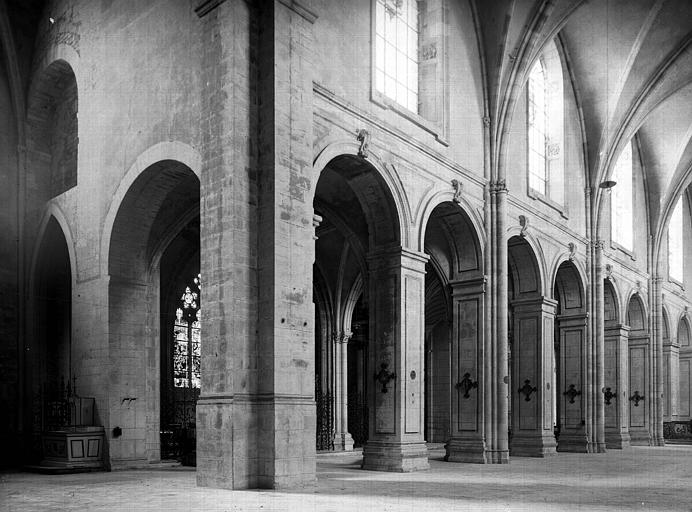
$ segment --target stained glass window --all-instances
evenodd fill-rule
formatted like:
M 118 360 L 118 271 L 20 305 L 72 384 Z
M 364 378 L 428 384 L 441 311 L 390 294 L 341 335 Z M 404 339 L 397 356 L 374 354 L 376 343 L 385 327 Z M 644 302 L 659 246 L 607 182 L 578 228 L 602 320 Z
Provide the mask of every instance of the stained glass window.
M 419 12 L 417 0 L 377 0 L 375 18 L 376 22 L 375 61 L 375 84 L 377 90 L 407 109 L 413 112 L 418 112 L 418 78 Z
M 612 189 L 611 206 L 611 237 L 616 243 L 629 250 L 633 250 L 633 220 L 632 169 L 632 148 L 630 142 L 623 150 L 619 156 L 613 171 L 613 179 L 617 185 Z
M 547 168 L 546 163 L 547 129 L 547 117 L 548 113 L 547 96 L 547 79 L 542 58 L 534 64 L 530 72 L 528 86 L 528 124 L 529 170 L 529 187 L 541 194 L 546 195 Z
M 672 213 L 668 229 L 668 255 L 669 277 L 682 283 L 684 277 L 683 274 L 683 204 L 682 197 L 680 197 Z
M 200 297 L 201 285 L 201 278 L 199 273 L 191 285 L 186 287 L 181 297 L 179 306 L 176 310 L 176 315 L 174 325 L 173 378 L 175 387 L 200 388 L 200 368 L 201 318 Z

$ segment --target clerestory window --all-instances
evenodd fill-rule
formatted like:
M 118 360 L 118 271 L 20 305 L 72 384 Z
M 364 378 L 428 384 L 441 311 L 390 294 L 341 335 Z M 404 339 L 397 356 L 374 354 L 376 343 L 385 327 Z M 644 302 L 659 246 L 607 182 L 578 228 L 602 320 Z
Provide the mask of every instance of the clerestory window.
M 372 0 L 374 13 L 373 34 L 373 80 L 372 99 L 381 106 L 397 111 L 444 142 L 448 121 L 449 106 L 446 73 L 446 15 L 442 0 L 429 0 L 425 2 L 414 0 Z
M 630 141 L 622 151 L 617 160 L 612 175 L 616 184 L 612 189 L 611 202 L 611 240 L 630 252 L 633 250 L 633 178 L 632 155 L 632 145 Z
M 377 90 L 407 109 L 413 112 L 418 112 L 418 56 L 419 34 L 419 19 L 418 2 L 414 0 L 377 0 L 376 4 L 375 81 Z
M 669 278 L 682 283 L 684 276 L 683 272 L 684 268 L 683 257 L 683 200 L 680 196 L 672 213 L 669 224 L 668 231 L 668 262 Z
M 529 195 L 540 198 L 554 205 L 561 207 L 564 203 L 564 159 L 563 155 L 564 113 L 563 78 L 561 61 L 555 42 L 551 41 L 546 46 L 530 70 L 527 87 L 527 125 L 528 177 Z

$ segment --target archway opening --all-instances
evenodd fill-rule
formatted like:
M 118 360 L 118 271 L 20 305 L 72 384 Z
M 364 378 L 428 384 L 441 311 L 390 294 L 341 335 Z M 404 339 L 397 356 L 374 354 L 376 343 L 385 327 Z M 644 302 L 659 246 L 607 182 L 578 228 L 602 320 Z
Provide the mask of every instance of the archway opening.
M 78 89 L 75 75 L 69 64 L 63 60 L 56 60 L 44 69 L 32 84 L 27 103 L 27 168 L 32 169 L 32 179 L 27 181 L 27 219 L 29 226 L 38 224 L 41 210 L 46 201 L 61 194 L 77 185 L 78 145 Z
M 586 407 L 585 402 L 586 388 L 584 366 L 586 345 L 587 317 L 583 284 L 576 266 L 570 261 L 565 261 L 558 268 L 554 284 L 554 296 L 557 300 L 557 311 L 554 340 L 554 374 L 552 390 L 554 425 L 558 451 L 586 452 L 591 451 L 585 428 Z
M 628 409 L 630 438 L 633 445 L 651 445 L 651 436 L 649 428 L 650 415 L 648 403 L 652 398 L 649 391 L 651 375 L 649 369 L 651 359 L 650 346 L 647 318 L 642 297 L 636 292 L 629 300 L 626 319 L 630 328 L 628 340 L 628 348 L 629 376 L 627 400 L 629 405 Z
M 446 460 L 476 462 L 484 462 L 484 449 L 475 440 L 480 437 L 479 429 L 482 424 L 479 382 L 482 378 L 483 308 L 485 290 L 479 238 L 469 217 L 457 203 L 443 202 L 435 207 L 427 222 L 423 247 L 430 258 L 426 265 L 425 294 L 426 441 L 436 443 L 446 442 Z
M 604 386 L 602 390 L 604 401 L 605 438 L 607 449 L 621 449 L 630 445 L 628 426 L 627 397 L 628 377 L 628 346 L 629 327 L 623 324 L 620 315 L 620 305 L 614 282 L 609 278 L 605 278 L 604 283 Z
M 316 187 L 314 202 L 316 233 L 316 256 L 313 273 L 313 283 L 316 321 L 316 370 L 317 434 L 316 445 L 318 450 L 351 450 L 355 446 L 363 446 L 370 437 L 372 416 L 372 344 L 377 326 L 373 324 L 373 296 L 378 293 L 379 286 L 373 290 L 371 278 L 371 256 L 380 250 L 399 246 L 399 222 L 396 207 L 390 192 L 383 179 L 371 164 L 359 157 L 345 155 L 334 158 L 322 171 Z
M 164 251 L 160 261 L 161 363 L 161 393 L 160 426 L 161 458 L 179 460 L 185 465 L 195 465 L 196 404 L 201 389 L 201 356 L 202 304 L 199 244 L 199 219 L 197 216 L 177 234 Z
M 74 373 L 72 357 L 72 281 L 70 257 L 64 233 L 55 218 L 51 217 L 47 224 L 40 244 L 36 268 L 33 294 L 35 347 L 27 352 L 26 370 L 31 387 L 30 398 L 32 402 L 30 409 L 33 436 L 29 456 L 30 462 L 37 462 L 42 454 L 41 435 L 44 431 L 61 429 L 72 424 L 75 419 L 66 405 L 68 400 L 75 392 L 76 377 Z
M 555 453 L 556 442 L 554 434 L 552 392 L 554 349 L 553 341 L 556 301 L 543 296 L 543 286 L 538 260 L 532 247 L 523 237 L 515 236 L 508 240 L 508 315 L 508 364 L 510 397 L 509 404 L 509 428 L 510 450 L 511 455 L 541 457 Z
M 123 435 L 110 439 L 111 466 L 161 460 L 162 455 L 175 458 L 189 464 L 194 464 L 194 400 L 199 392 L 198 382 L 190 373 L 200 360 L 195 355 L 200 345 L 193 346 L 193 338 L 199 340 L 200 330 L 187 330 L 197 319 L 184 317 L 177 323 L 177 308 L 184 308 L 183 296 L 199 274 L 200 229 L 199 224 L 199 179 L 187 166 L 177 161 L 162 160 L 146 168 L 132 183 L 119 206 L 111 232 L 108 263 L 109 279 L 109 327 L 108 348 L 114 370 L 110 376 L 109 396 L 103 398 L 113 404 L 105 417 L 106 427 L 119 427 Z M 187 366 L 178 369 L 188 374 L 186 390 L 175 384 L 184 378 L 175 371 L 185 335 L 190 337 L 185 343 Z M 181 392 L 189 393 L 183 401 L 175 399 Z

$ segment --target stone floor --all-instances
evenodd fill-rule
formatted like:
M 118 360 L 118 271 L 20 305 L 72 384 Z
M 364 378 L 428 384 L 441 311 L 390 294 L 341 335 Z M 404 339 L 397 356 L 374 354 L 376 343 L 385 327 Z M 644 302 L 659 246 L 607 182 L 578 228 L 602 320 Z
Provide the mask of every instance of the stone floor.
M 356 510 L 363 512 L 450 510 L 504 510 L 537 512 L 543 510 L 692 510 L 692 446 L 677 445 L 660 448 L 639 447 L 597 455 L 561 454 L 547 459 L 513 458 L 510 465 L 481 465 L 444 463 L 440 449 L 431 451 L 431 470 L 401 475 L 359 470 L 360 453 L 318 455 L 318 484 L 313 490 L 297 492 L 251 491 L 225 491 L 195 487 L 195 471 L 187 468 L 157 470 L 153 469 L 67 475 L 44 475 L 24 473 L 0 473 L 0 510 L 13 512 L 58 510 L 63 511 L 234 511 L 246 510 L 269 511 L 329 511 Z

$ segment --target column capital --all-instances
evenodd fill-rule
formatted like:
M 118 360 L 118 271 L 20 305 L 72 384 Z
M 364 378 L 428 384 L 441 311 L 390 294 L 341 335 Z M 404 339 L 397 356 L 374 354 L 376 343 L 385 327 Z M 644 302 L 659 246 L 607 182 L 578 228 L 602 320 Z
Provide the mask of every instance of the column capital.
M 369 264 L 374 267 L 379 267 L 379 269 L 390 267 L 405 267 L 411 270 L 421 271 L 430 258 L 427 254 L 416 251 L 396 245 L 390 245 L 388 246 L 378 247 L 367 255 L 367 259 Z
M 589 242 L 589 243 L 593 249 L 603 251 L 605 247 L 605 243 L 603 239 L 597 238 L 599 239 L 594 239 Z
M 492 180 L 489 183 L 489 189 L 491 194 L 505 193 L 504 194 L 508 193 L 508 189 L 506 185 L 506 180 L 502 179 Z
M 453 296 L 457 296 L 478 294 L 482 294 L 486 292 L 487 277 L 484 275 L 470 279 L 450 281 L 449 283 L 450 291 Z
M 536 297 L 522 298 L 514 300 L 511 303 L 514 309 L 515 313 L 519 313 L 523 311 L 535 311 L 536 307 L 540 307 L 545 312 L 554 314 L 557 310 L 558 303 L 556 300 L 543 296 L 538 296 Z

